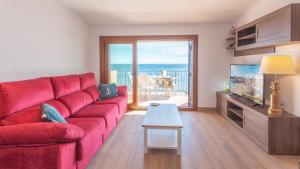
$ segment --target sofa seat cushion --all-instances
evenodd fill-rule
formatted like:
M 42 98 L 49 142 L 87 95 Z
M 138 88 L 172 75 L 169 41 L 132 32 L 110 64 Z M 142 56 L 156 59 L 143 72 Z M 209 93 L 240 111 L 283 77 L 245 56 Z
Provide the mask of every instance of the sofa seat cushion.
M 105 120 L 102 118 L 68 118 L 66 119 L 68 123 L 76 126 L 81 128 L 84 132 L 84 136 L 78 141 L 77 146 L 76 156 L 78 161 L 79 161 L 88 157 L 92 154 L 92 155 L 97 152 L 98 148 L 103 144 L 103 137 L 105 130 Z
M 9 116 L 8 116 L 1 121 L 1 124 L 5 126 L 9 125 L 13 125 L 27 123 L 33 123 L 42 122 L 46 121 L 42 119 L 42 110 L 41 105 L 39 105 L 37 106 L 31 107 L 15 113 Z M 44 102 L 52 106 L 57 110 L 58 110 L 61 115 L 65 118 L 69 116 L 70 115 L 69 112 L 68 108 L 63 104 L 60 102 L 56 100 L 50 100 L 52 101 Z
M 11 114 L 42 103 L 53 99 L 54 97 L 51 82 L 49 78 L 38 78 L 40 79 L 26 80 L 22 81 L 10 82 L 0 83 L 0 119 L 7 116 Z
M 96 86 L 96 81 L 94 73 L 86 73 L 79 76 L 80 77 L 80 81 L 81 89 L 82 90 L 92 87 Z
M 104 105 L 90 105 L 84 108 L 78 112 L 73 115 L 72 114 L 72 118 L 84 118 L 91 117 L 89 118 L 97 117 L 101 117 L 105 119 L 105 123 L 106 129 L 109 133 L 113 130 L 116 125 L 118 112 L 118 108 L 117 105 L 111 104 L 108 104 Z
M 67 76 L 62 76 L 52 77 L 51 80 L 53 88 L 55 98 L 59 98 L 59 97 L 67 95 L 77 91 L 80 91 L 80 82 L 79 75 L 69 75 Z
M 70 114 L 73 114 L 84 107 L 92 103 L 93 101 L 92 97 L 87 93 L 85 92 L 80 91 L 67 95 L 68 96 L 63 96 L 58 99 L 60 101 L 67 106 L 70 112 Z
M 94 103 L 96 105 L 110 104 L 114 104 L 118 106 L 119 112 L 119 114 L 124 114 L 127 110 L 127 101 L 126 97 L 122 96 L 118 96 L 116 97 L 103 100 L 99 100 Z

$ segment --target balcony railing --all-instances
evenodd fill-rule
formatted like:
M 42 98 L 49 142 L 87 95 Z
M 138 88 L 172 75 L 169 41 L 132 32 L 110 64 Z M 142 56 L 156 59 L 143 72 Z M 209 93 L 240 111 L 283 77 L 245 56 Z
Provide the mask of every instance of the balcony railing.
M 189 83 L 189 75 L 188 71 L 167 71 L 166 77 L 172 77 L 173 83 L 175 88 L 174 88 L 177 92 L 181 92 L 188 93 L 190 84 Z M 127 85 L 130 92 L 131 88 L 132 84 L 132 72 L 124 71 L 121 71 L 117 72 L 117 84 L 120 85 Z M 162 72 L 158 71 L 139 71 L 138 73 L 138 77 L 143 74 L 144 75 L 151 77 L 152 76 L 160 76 Z M 157 90 L 159 90 L 163 91 L 165 89 L 161 88 Z

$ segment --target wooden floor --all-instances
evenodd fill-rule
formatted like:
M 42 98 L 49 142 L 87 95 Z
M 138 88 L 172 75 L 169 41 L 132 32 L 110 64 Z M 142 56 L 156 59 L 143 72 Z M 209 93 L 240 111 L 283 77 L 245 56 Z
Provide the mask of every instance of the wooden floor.
M 176 151 L 172 150 L 150 150 L 146 156 L 143 152 L 143 128 L 141 127 L 145 112 L 137 111 L 127 113 L 118 125 L 108 140 L 99 151 L 89 165 L 88 169 L 178 169 L 290 169 L 298 168 L 297 160 L 300 160 L 300 156 L 272 156 L 263 151 L 237 128 L 217 113 L 187 112 L 182 112 L 181 115 L 183 122 L 182 153 L 181 157 L 176 155 Z

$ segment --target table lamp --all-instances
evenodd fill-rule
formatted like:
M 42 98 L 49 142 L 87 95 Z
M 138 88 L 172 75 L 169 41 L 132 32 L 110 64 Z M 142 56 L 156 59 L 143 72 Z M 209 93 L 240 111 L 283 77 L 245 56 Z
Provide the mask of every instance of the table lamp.
M 272 92 L 270 96 L 270 106 L 268 110 L 268 114 L 271 115 L 281 115 L 283 112 L 280 102 L 279 97 L 279 82 L 277 82 L 277 75 L 283 75 L 294 74 L 296 73 L 292 59 L 290 56 L 267 56 L 262 59 L 261 66 L 260 68 L 262 73 L 267 74 L 273 74 L 274 76 L 274 80 L 275 81 L 271 82 L 271 86 Z

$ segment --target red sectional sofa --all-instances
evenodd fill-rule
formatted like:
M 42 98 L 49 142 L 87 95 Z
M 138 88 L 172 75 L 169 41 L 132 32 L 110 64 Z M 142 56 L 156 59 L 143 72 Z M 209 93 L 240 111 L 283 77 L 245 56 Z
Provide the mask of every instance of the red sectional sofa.
M 86 167 L 97 151 L 109 136 L 127 110 L 127 100 L 128 98 L 126 86 L 118 86 L 118 97 L 108 99 L 101 101 L 99 99 L 99 93 L 96 87 L 95 77 L 93 73 L 88 73 L 81 75 L 73 75 L 54 77 L 12 82 L 0 83 L 0 169 L 82 169 Z M 57 109 L 66 120 L 68 124 L 46 122 L 41 119 L 41 104 L 48 103 Z

